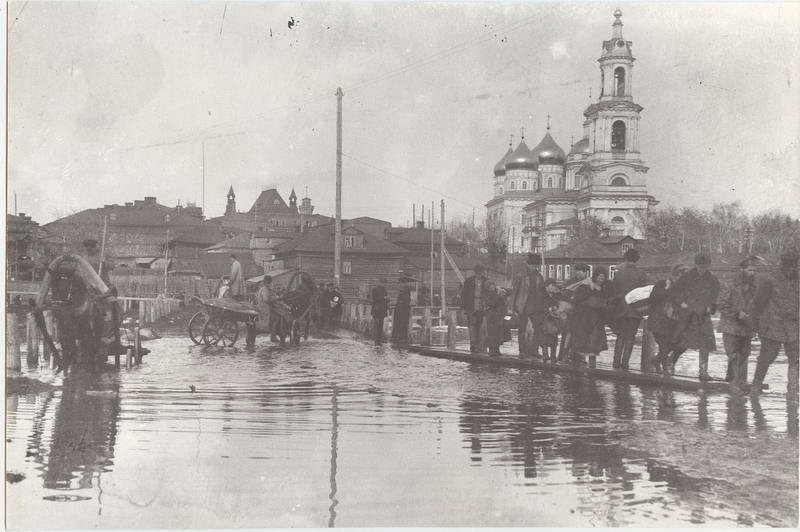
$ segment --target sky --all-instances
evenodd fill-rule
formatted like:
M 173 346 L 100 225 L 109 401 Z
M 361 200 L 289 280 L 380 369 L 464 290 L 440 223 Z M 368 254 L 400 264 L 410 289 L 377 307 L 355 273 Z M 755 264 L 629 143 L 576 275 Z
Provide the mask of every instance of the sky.
M 599 92 L 601 41 L 610 38 L 615 4 L 459 3 L 55 2 L 29 1 L 8 4 L 8 210 L 13 212 L 16 193 L 18 209 L 42 224 L 75 211 L 154 196 L 164 205 L 204 203 L 207 217 L 223 215 L 228 188 L 233 185 L 239 210 L 248 210 L 262 188 L 276 187 L 286 199 L 293 187 L 301 198 L 307 193 L 320 214 L 334 213 L 336 158 L 336 88 L 343 88 L 343 217 L 374 216 L 402 226 L 411 220 L 413 205 L 447 202 L 447 217 L 482 218 L 492 193 L 493 167 L 507 150 L 510 134 L 518 144 L 522 129 L 531 148 L 545 135 L 546 115 L 551 115 L 551 134 L 565 151 L 582 136 L 582 112 Z M 640 124 L 640 151 L 648 167 L 648 190 L 664 205 L 710 208 L 714 203 L 740 201 L 750 214 L 775 208 L 800 217 L 800 3 L 621 3 L 624 38 L 633 42 L 632 97 L 644 107 Z

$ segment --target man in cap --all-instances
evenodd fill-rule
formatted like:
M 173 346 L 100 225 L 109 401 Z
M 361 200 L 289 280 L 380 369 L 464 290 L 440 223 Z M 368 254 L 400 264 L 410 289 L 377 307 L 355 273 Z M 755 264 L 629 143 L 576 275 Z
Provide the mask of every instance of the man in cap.
M 728 359 L 731 386 L 736 391 L 742 392 L 747 382 L 747 368 L 748 360 L 751 350 L 751 342 L 755 332 L 755 324 L 753 320 L 753 306 L 756 289 L 756 257 L 749 257 L 739 264 L 740 270 L 738 275 L 723 286 L 719 302 L 720 318 L 719 329 L 723 337 L 723 343 Z
M 677 323 L 674 333 L 675 352 L 671 364 L 672 368 L 686 349 L 697 348 L 699 353 L 699 379 L 705 381 L 710 380 L 708 372 L 708 357 L 710 352 L 717 348 L 710 316 L 716 312 L 716 304 L 720 288 L 719 281 L 709 269 L 711 261 L 706 253 L 697 253 L 694 260 L 695 266 L 687 272 L 676 282 L 672 300 L 677 312 Z
M 776 359 L 780 346 L 783 345 L 788 361 L 787 399 L 793 403 L 798 400 L 798 330 L 800 326 L 798 319 L 798 254 L 792 250 L 781 254 L 779 271 L 761 280 L 758 286 L 754 303 L 754 313 L 758 323 L 758 333 L 761 340 L 761 346 L 750 394 L 756 395 L 760 393 L 763 381 L 770 365 Z
M 548 309 L 547 305 L 549 300 L 545 287 L 544 279 L 538 269 L 541 263 L 541 255 L 534 253 L 529 253 L 527 257 L 527 267 L 525 272 L 518 276 L 513 285 L 511 300 L 512 309 L 518 318 L 518 340 L 520 352 L 520 357 L 534 356 L 538 354 L 540 330 L 546 316 Z M 533 338 L 532 345 L 528 345 L 526 334 L 528 322 L 532 323 L 533 331 Z
M 636 264 L 640 258 L 639 252 L 635 249 L 628 249 L 623 256 L 623 262 L 618 265 L 614 278 L 611 284 L 614 292 L 614 299 L 617 304 L 616 311 L 613 321 L 616 337 L 613 364 L 614 368 L 628 369 L 630 359 L 634 345 L 635 337 L 641 322 L 641 314 L 625 302 L 625 297 L 632 289 L 647 285 L 647 278 L 645 272 L 638 268 Z
M 483 347 L 483 338 L 481 338 L 481 328 L 485 314 L 485 309 L 484 300 L 486 296 L 486 288 L 485 286 L 487 279 L 484 274 L 485 268 L 479 264 L 474 267 L 474 274 L 465 280 L 464 284 L 461 291 L 462 307 L 467 315 L 469 328 L 470 342 L 470 351 L 474 353 L 480 351 Z

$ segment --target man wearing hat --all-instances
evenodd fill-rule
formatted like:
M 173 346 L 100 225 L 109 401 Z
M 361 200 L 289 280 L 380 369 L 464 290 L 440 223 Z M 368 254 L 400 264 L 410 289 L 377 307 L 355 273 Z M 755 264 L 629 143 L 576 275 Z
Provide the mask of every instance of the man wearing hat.
M 677 323 L 674 333 L 675 352 L 671 361 L 672 368 L 682 353 L 687 349 L 696 348 L 699 353 L 699 379 L 705 381 L 710 380 L 708 373 L 708 355 L 717 348 L 710 316 L 716 312 L 716 304 L 720 288 L 719 281 L 709 269 L 711 261 L 706 253 L 697 253 L 694 260 L 695 266 L 683 275 L 676 283 L 672 299 L 677 315 Z
M 788 360 L 787 399 L 794 402 L 798 401 L 798 329 L 800 325 L 798 321 L 799 292 L 798 281 L 798 256 L 793 250 L 781 254 L 779 271 L 762 280 L 758 285 L 754 305 L 755 316 L 758 321 L 758 331 L 761 342 L 761 346 L 750 394 L 756 395 L 760 393 L 763 381 L 770 365 L 776 358 L 782 343 Z
M 462 307 L 467 315 L 469 328 L 470 342 L 470 351 L 475 353 L 482 349 L 483 345 L 483 338 L 481 338 L 481 328 L 485 313 L 485 309 L 484 300 L 486 296 L 486 288 L 485 286 L 487 279 L 484 274 L 485 268 L 479 264 L 474 267 L 474 274 L 465 280 L 464 284 L 461 291 Z
M 404 275 L 399 280 L 401 284 L 397 295 L 395 307 L 393 312 L 392 329 L 392 333 L 391 338 L 393 342 L 404 343 L 408 342 L 408 327 L 411 314 L 411 287 L 415 280 L 409 277 Z
M 541 262 L 541 255 L 534 253 L 529 253 L 527 257 L 527 270 L 515 279 L 511 298 L 512 308 L 518 319 L 518 338 L 520 353 L 520 357 L 536 356 L 538 352 L 540 329 L 546 316 L 548 309 L 547 305 L 549 300 L 545 287 L 544 279 L 538 269 Z M 527 325 L 530 320 L 534 331 L 532 345 L 528 345 L 526 335 Z
M 630 358 L 633 350 L 636 334 L 641 323 L 641 313 L 625 302 L 625 297 L 631 290 L 648 284 L 645 272 L 636 265 L 641 256 L 636 249 L 628 249 L 623 256 L 623 262 L 618 265 L 614 278 L 611 284 L 614 294 L 614 298 L 618 305 L 613 321 L 613 329 L 617 336 L 615 344 L 613 363 L 614 368 L 628 369 Z
M 751 342 L 755 332 L 755 324 L 753 320 L 753 305 L 756 289 L 756 257 L 749 257 L 739 264 L 740 272 L 734 279 L 725 284 L 722 290 L 719 302 L 720 319 L 719 326 L 728 360 L 729 375 L 726 377 L 735 391 L 743 391 L 747 381 L 747 368 L 748 360 L 751 350 Z

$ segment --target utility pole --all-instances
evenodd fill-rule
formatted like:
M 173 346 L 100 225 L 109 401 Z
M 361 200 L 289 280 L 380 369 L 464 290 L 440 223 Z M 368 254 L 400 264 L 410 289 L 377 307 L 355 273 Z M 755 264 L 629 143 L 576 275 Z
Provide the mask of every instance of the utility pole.
M 206 213 L 205 206 L 205 162 L 204 149 L 205 143 L 203 140 L 202 145 L 202 198 L 201 196 L 202 202 L 202 206 L 203 216 L 205 217 Z
M 431 237 L 430 240 L 430 286 L 430 299 L 429 306 L 433 308 L 434 284 L 434 245 L 433 222 L 433 207 L 434 203 L 431 201 L 431 207 L 429 213 L 429 229 Z M 424 209 L 424 203 L 423 206 Z
M 164 280 L 164 297 L 167 297 L 168 269 L 169 263 L 168 259 L 169 255 L 169 244 L 170 230 L 168 226 L 166 234 L 165 253 Z
M 334 284 L 337 289 L 340 287 L 341 265 L 341 194 L 342 172 L 342 104 L 343 92 L 340 86 L 336 91 L 337 103 L 337 140 L 336 163 L 336 196 L 335 219 L 334 265 Z
M 441 295 L 442 317 L 446 316 L 446 287 L 445 264 L 445 204 L 443 198 L 441 202 L 440 237 L 441 257 Z

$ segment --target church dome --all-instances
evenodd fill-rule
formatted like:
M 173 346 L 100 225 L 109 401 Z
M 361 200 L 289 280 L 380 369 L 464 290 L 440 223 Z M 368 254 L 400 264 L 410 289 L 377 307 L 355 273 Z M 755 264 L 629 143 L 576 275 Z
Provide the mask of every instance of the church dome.
M 507 157 L 505 166 L 506 170 L 519 169 L 524 169 L 533 170 L 537 169 L 538 163 L 536 158 L 523 140 L 516 149 Z
M 533 149 L 532 154 L 537 160 L 539 164 L 563 164 L 565 160 L 565 153 L 554 140 L 548 131 L 538 145 Z
M 571 151 L 570 149 L 569 155 L 591 154 L 589 146 L 589 137 L 584 137 L 572 146 Z
M 494 175 L 497 177 L 505 175 L 506 171 L 506 162 L 513 152 L 510 146 L 506 153 L 497 163 L 494 168 Z

